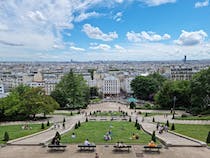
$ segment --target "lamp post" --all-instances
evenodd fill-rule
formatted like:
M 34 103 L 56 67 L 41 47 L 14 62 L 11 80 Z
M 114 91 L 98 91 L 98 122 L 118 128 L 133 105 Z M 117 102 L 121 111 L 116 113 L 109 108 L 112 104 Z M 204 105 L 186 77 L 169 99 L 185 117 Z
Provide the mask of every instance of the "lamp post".
M 176 99 L 177 99 L 175 95 L 173 98 L 173 113 L 175 113 L 175 107 Z

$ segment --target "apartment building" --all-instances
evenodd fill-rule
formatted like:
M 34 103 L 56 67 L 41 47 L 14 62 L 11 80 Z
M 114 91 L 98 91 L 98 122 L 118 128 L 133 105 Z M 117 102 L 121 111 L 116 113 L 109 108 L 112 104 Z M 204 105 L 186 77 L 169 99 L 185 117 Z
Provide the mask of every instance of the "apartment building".
M 105 98 L 106 97 L 114 97 L 119 95 L 120 93 L 120 83 L 119 79 L 113 76 L 107 76 L 109 77 L 105 77 L 103 81 L 102 92 Z

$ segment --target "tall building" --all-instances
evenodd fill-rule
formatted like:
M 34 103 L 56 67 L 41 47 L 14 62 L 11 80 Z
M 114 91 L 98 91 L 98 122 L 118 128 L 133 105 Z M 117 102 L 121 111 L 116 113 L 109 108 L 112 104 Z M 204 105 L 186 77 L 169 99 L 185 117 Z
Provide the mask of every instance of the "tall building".
M 184 67 L 179 67 L 175 68 L 171 68 L 171 73 L 170 78 L 173 80 L 190 80 L 195 72 L 194 72 L 192 68 Z
M 107 76 L 109 77 L 105 77 L 103 81 L 102 92 L 105 98 L 106 97 L 114 97 L 119 95 L 120 93 L 120 83 L 119 79 L 113 76 Z

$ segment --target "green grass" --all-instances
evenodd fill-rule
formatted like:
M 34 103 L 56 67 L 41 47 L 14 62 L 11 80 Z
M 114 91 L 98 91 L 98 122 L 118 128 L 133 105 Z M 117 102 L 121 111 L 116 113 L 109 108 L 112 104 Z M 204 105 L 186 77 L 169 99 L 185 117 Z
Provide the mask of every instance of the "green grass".
M 83 143 L 85 139 L 87 139 L 88 138 L 90 142 L 94 142 L 96 144 L 102 144 L 111 143 L 111 144 L 115 143 L 119 141 L 123 141 L 124 143 L 133 144 L 147 144 L 151 140 L 151 136 L 145 133 L 141 130 L 137 130 L 134 126 L 134 123 L 128 122 L 112 122 L 108 121 L 102 122 L 92 121 L 90 122 L 82 123 L 80 128 L 75 130 L 75 129 L 62 136 L 61 142 L 63 143 L 78 144 Z M 104 136 L 110 129 L 112 132 L 112 140 L 108 141 L 104 141 Z M 138 134 L 140 138 L 137 140 L 132 140 L 131 137 L 133 133 Z M 74 132 L 76 134 L 76 138 L 71 138 L 71 134 Z
M 120 112 L 97 112 L 93 115 L 98 116 L 121 116 L 124 115 Z
M 41 131 L 44 129 L 41 129 L 41 124 L 30 124 L 29 126 L 33 128 L 29 130 L 23 130 L 22 127 L 24 125 L 10 125 L 0 126 L 0 144 L 4 144 L 7 142 L 3 141 L 4 137 L 4 133 L 7 131 L 9 135 L 10 140 L 16 139 L 22 137 L 33 134 L 34 133 L 36 133 Z M 48 128 L 45 123 L 45 127 L 44 131 L 45 130 Z
M 163 114 L 171 115 L 171 113 L 164 113 L 154 112 L 148 113 L 150 112 L 148 112 L 144 112 L 140 114 L 144 116 L 145 116 L 146 113 L 147 113 L 147 117 L 158 115 L 165 115 Z
M 210 120 L 210 115 L 206 116 L 194 116 L 180 117 L 175 117 L 175 119 L 180 120 Z
M 184 124 L 175 124 L 175 132 L 191 137 L 201 141 L 206 142 L 206 139 L 208 135 L 208 133 L 210 130 L 210 125 L 200 125 Z M 208 145 L 210 145 L 209 143 Z
M 59 115 L 70 116 L 74 116 L 78 114 L 76 112 L 72 112 L 72 115 L 71 112 L 67 113 L 63 112 L 55 112 L 57 113 L 53 113 L 53 115 Z

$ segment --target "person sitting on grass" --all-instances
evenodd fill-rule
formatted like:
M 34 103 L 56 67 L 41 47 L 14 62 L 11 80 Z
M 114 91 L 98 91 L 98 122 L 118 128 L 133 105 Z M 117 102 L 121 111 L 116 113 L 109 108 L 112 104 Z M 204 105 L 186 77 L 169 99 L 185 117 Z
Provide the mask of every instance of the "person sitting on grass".
M 155 145 L 154 141 L 151 140 L 148 145 L 150 147 L 156 147 L 156 143 Z
M 72 133 L 71 138 L 74 138 L 72 139 L 76 138 L 76 137 L 75 133 Z

